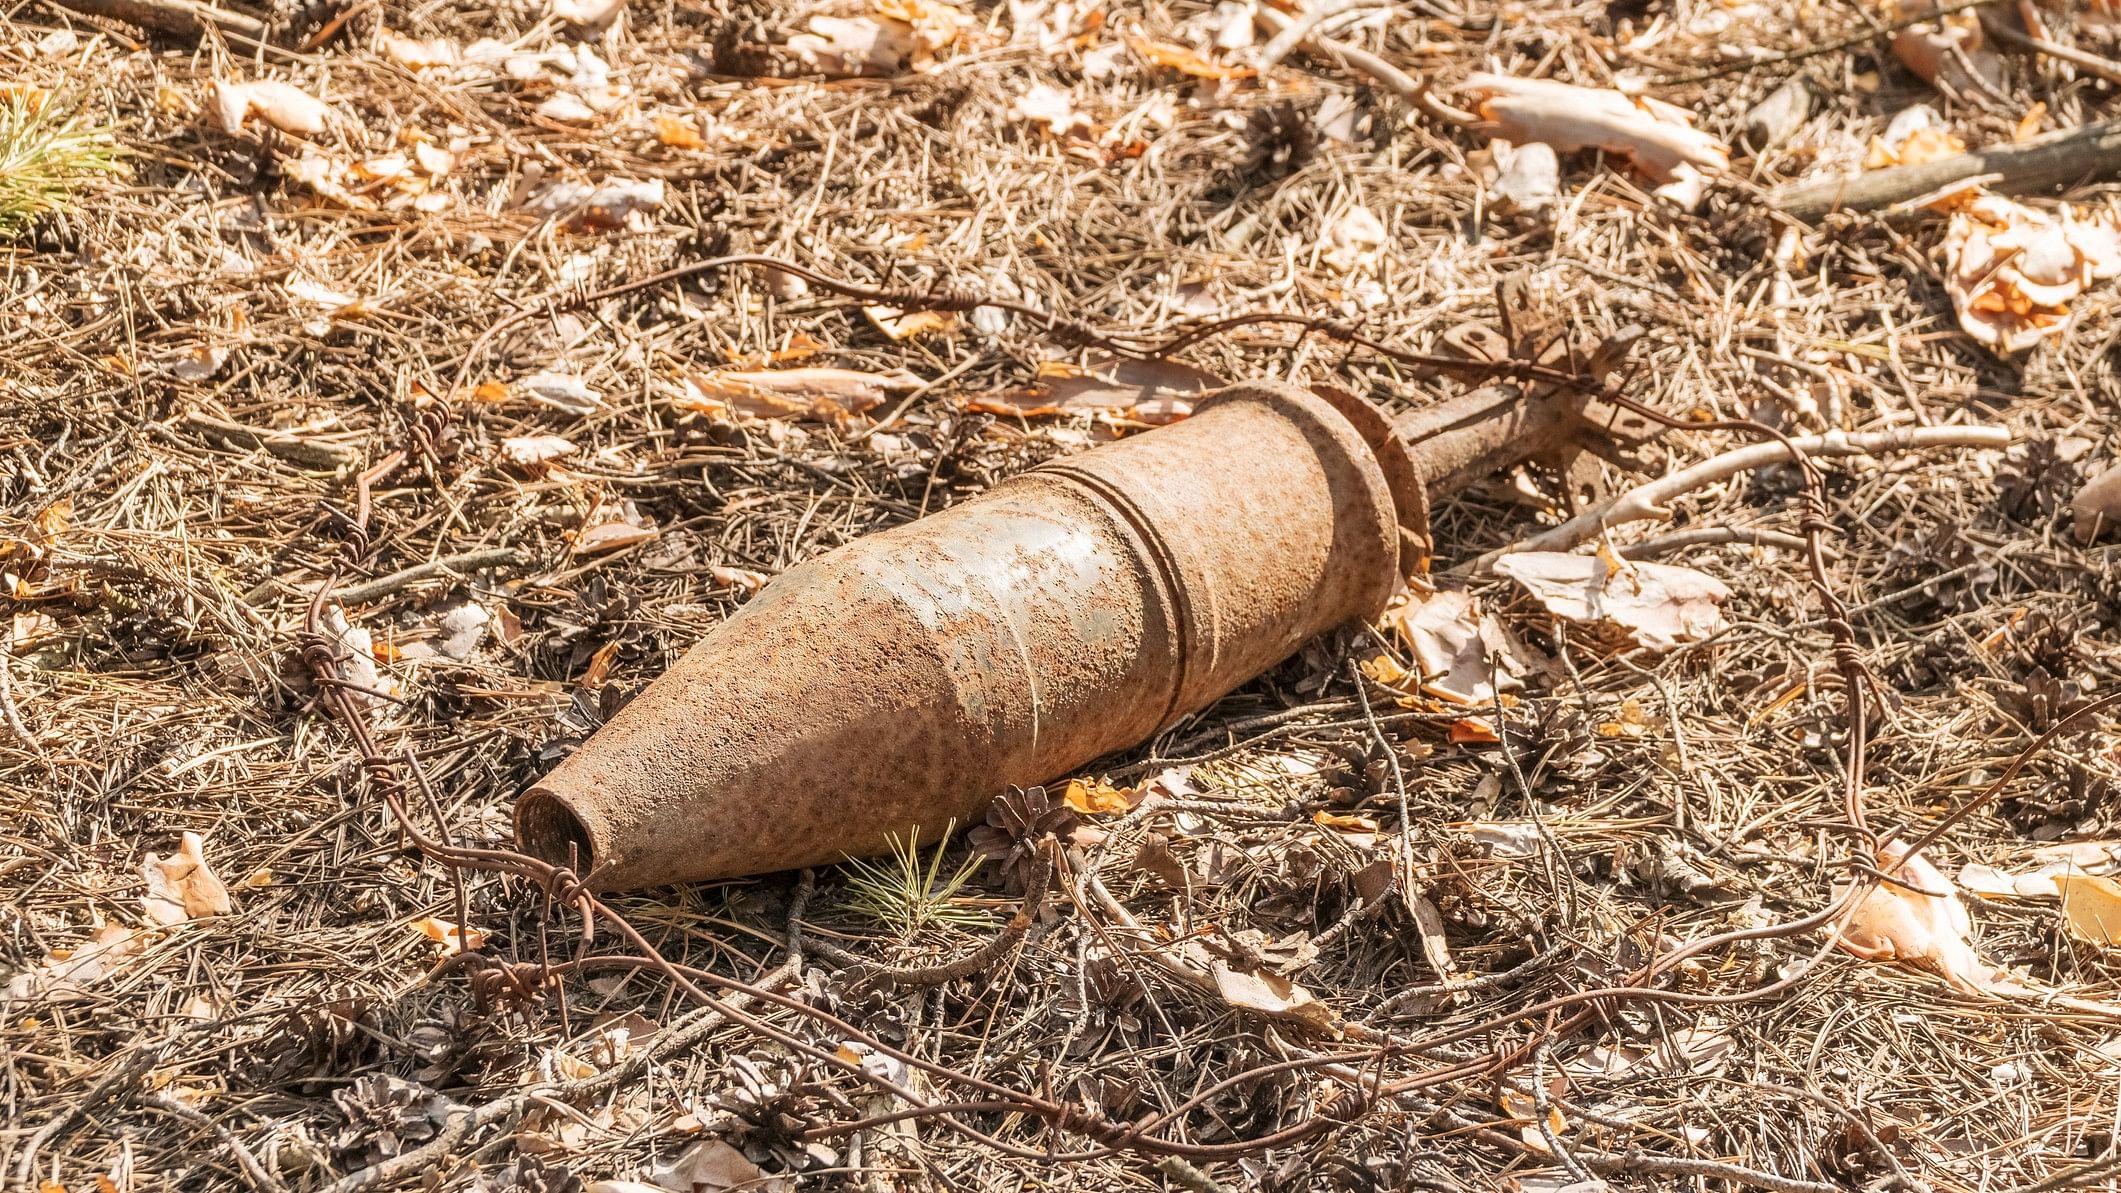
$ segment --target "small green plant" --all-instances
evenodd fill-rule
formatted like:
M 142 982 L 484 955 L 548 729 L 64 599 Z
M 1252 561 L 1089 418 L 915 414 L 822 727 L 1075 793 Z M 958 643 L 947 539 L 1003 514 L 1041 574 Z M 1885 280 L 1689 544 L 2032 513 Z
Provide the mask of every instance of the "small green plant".
M 30 88 L 0 86 L 0 238 L 11 238 L 26 232 L 39 218 L 65 208 L 80 185 L 92 176 L 114 173 L 122 169 L 119 147 L 107 130 L 82 126 L 71 114 L 62 114 L 51 95 Z
M 896 930 L 904 938 L 932 925 L 983 926 L 992 922 L 986 910 L 960 898 L 959 893 L 981 864 L 978 854 L 971 854 L 954 872 L 944 875 L 943 864 L 953 820 L 929 856 L 923 858 L 918 827 L 902 838 L 893 834 L 889 855 L 872 860 L 848 859 L 849 909 Z

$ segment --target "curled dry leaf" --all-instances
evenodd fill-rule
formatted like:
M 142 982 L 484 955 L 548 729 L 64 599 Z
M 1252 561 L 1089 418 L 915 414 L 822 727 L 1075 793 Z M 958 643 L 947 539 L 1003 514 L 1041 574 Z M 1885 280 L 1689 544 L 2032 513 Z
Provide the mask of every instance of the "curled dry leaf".
M 485 948 L 486 939 L 483 932 L 476 928 L 461 927 L 449 921 L 433 917 L 425 917 L 412 922 L 411 926 L 415 931 L 442 946 L 445 955 L 453 955 L 466 951 L 476 951 Z
M 383 28 L 378 35 L 378 44 L 384 56 L 401 66 L 413 70 L 456 65 L 463 55 L 455 42 L 446 38 L 415 39 Z
M 1894 839 L 1880 848 L 1875 859 L 1878 869 L 1897 881 L 1874 885 L 1841 919 L 1837 941 L 1839 947 L 1865 960 L 1898 962 L 1938 974 L 1957 990 L 1976 994 L 1992 993 L 2000 975 L 1977 957 L 1969 940 L 1972 922 L 1951 881 L 1921 855 L 1908 860 L 1906 843 Z M 1849 889 L 1845 884 L 1836 888 L 1837 899 Z
M 573 414 L 586 415 L 603 407 L 601 396 L 578 377 L 568 374 L 547 371 L 533 374 L 518 381 L 515 387 L 524 395 L 541 404 Z
M 1063 804 L 1080 814 L 1120 815 L 1132 810 L 1146 796 L 1146 788 L 1121 789 L 1101 780 L 1076 778 L 1068 781 L 1062 793 Z
M 1147 63 L 1193 77 L 1221 81 L 1249 78 L 1257 74 L 1254 68 L 1217 63 L 1183 46 L 1157 41 L 1137 35 L 1129 35 L 1126 40 L 1129 47 Z
M 1302 1023 L 1326 1030 L 1337 1030 L 1340 1018 L 1329 1006 L 1320 1002 L 1306 988 L 1284 976 L 1268 972 L 1240 971 L 1223 962 L 1215 962 L 1211 971 L 1215 988 L 1225 1002 L 1232 1006 Z
M 790 38 L 786 47 L 809 69 L 831 77 L 883 76 L 898 73 L 912 57 L 919 43 L 914 27 L 904 21 L 876 16 L 840 17 L 818 14 L 809 18 L 806 31 Z
M 640 181 L 619 179 L 595 183 L 566 180 L 552 182 L 538 189 L 524 204 L 524 209 L 534 214 L 559 220 L 563 228 L 580 233 L 619 230 L 646 231 L 653 227 L 652 212 L 664 206 L 666 191 L 663 179 Z
M 542 435 L 504 438 L 501 444 L 501 455 L 509 462 L 525 468 L 541 465 L 573 454 L 579 449 L 572 441 L 557 435 Z
M 888 394 L 914 390 L 924 384 L 919 377 L 900 369 L 887 373 L 870 373 L 831 367 L 803 367 L 783 370 L 726 370 L 692 374 L 686 378 L 687 396 L 678 403 L 684 408 L 711 414 L 734 413 L 767 418 L 809 417 L 833 422 L 866 412 L 882 402 Z
M 974 396 L 965 402 L 967 410 L 1018 417 L 1048 417 L 1083 411 L 1100 412 L 1155 425 L 1176 421 L 1189 415 L 1198 398 L 1226 384 L 1218 376 L 1170 359 L 1139 360 L 1098 357 L 1083 365 L 1051 360 L 1039 365 L 1037 385 L 1014 393 Z
M 1970 864 L 1962 868 L 1956 880 L 1962 888 L 1986 897 L 2037 897 L 2052 896 L 2058 893 L 2058 879 L 2071 874 L 2099 876 L 2121 874 L 2121 841 L 2078 841 L 2040 847 L 2031 853 L 2032 869 L 2006 871 L 1985 864 Z
M 142 868 L 147 890 L 142 900 L 142 909 L 147 918 L 158 924 L 171 925 L 206 916 L 229 914 L 231 907 L 228 889 L 212 870 L 203 855 L 203 841 L 198 833 L 187 831 L 182 834 L 179 851 L 165 858 L 149 852 Z
M 217 117 L 224 131 L 232 135 L 241 133 L 248 116 L 253 115 L 285 133 L 302 136 L 315 136 L 325 131 L 335 116 L 334 111 L 329 105 L 288 83 L 272 80 L 263 80 L 245 83 L 216 80 L 211 83 L 211 95 Z
M 1985 45 L 1978 13 L 1970 11 L 1951 14 L 1938 21 L 1917 23 L 1896 31 L 1890 44 L 1895 57 L 1913 73 L 1950 95 L 1962 98 L 1973 92 L 1993 94 L 2007 82 L 2001 58 Z
M 950 311 L 928 310 L 902 311 L 885 306 L 868 305 L 861 309 L 872 324 L 894 341 L 902 341 L 932 334 L 948 334 L 956 331 L 960 325 L 959 315 Z
M 2121 464 L 2115 464 L 2086 482 L 2073 498 L 2071 504 L 2075 533 L 2080 541 L 2089 542 L 2121 525 Z
M 1554 615 L 1576 622 L 1605 622 L 1624 628 L 1640 645 L 1665 648 L 1714 635 L 1726 625 L 1719 606 L 1731 593 L 1723 583 L 1694 569 L 1651 563 L 1630 563 L 1602 555 L 1580 555 L 1552 552 L 1521 552 L 1501 557 L 1494 570 L 1520 583 Z
M 1946 284 L 1962 327 L 1975 339 L 2004 355 L 2022 351 L 2066 328 L 2072 315 L 2069 304 L 2094 282 L 2121 274 L 2121 216 L 2110 210 L 2081 219 L 2066 205 L 2053 216 L 1996 195 L 1980 194 L 1959 202 L 1953 213 L 1945 238 L 1947 265 Z
M 651 540 L 656 537 L 658 531 L 653 527 L 618 521 L 600 523 L 581 530 L 574 537 L 573 544 L 576 554 L 597 554 L 617 550 Z
M 1483 611 L 1476 596 L 1464 591 L 1440 591 L 1429 593 L 1406 593 L 1387 609 L 1384 620 L 1411 652 L 1420 670 L 1420 690 L 1438 698 L 1461 704 L 1491 706 L 1498 692 L 1520 688 L 1524 665 L 1513 639 L 1493 616 Z
M 734 1190 L 780 1193 L 790 1187 L 789 1181 L 769 1178 L 765 1172 L 731 1144 L 719 1139 L 710 1139 L 693 1144 L 674 1161 L 656 1168 L 653 1175 L 656 1187 L 669 1193 L 722 1193 Z
M 746 593 L 755 593 L 764 587 L 768 579 L 764 574 L 757 571 L 712 564 L 708 569 L 710 577 L 717 585 L 737 589 Z
M 1866 170 L 1923 164 L 1964 153 L 1967 146 L 1928 105 L 1916 104 L 1898 113 L 1883 133 L 1871 139 L 1864 163 Z
M 2071 935 L 2085 942 L 2103 946 L 2121 945 L 2121 883 L 2110 877 L 2077 873 L 2066 873 L 2053 879 L 2054 888 L 2061 894 L 2065 925 Z
M 600 30 L 610 25 L 625 10 L 626 0 L 551 0 L 550 9 L 552 15 L 570 24 L 590 30 Z
M 0 995 L 0 1001 L 45 1000 L 55 1002 L 77 1001 L 87 996 L 88 988 L 119 971 L 125 960 L 144 952 L 146 943 L 139 931 L 111 922 L 100 927 L 85 941 L 67 950 L 54 950 L 36 967 L 13 975 Z
M 1685 164 L 1698 170 L 1721 171 L 1729 165 L 1729 148 L 1722 141 L 1691 127 L 1692 116 L 1682 109 L 1647 97 L 1630 96 L 1617 90 L 1583 87 L 1549 80 L 1521 79 L 1481 72 L 1468 77 L 1461 89 L 1474 97 L 1489 134 L 1517 144 L 1544 143 L 1561 152 L 1594 147 L 1628 157 L 1644 174 L 1662 183 L 1683 177 L 1677 168 Z
M 1010 119 L 1042 125 L 1050 135 L 1062 138 L 1074 136 L 1087 138 L 1095 136 L 1095 126 L 1088 116 L 1077 107 L 1072 92 L 1044 83 L 1035 83 L 1016 99 L 1008 114 Z

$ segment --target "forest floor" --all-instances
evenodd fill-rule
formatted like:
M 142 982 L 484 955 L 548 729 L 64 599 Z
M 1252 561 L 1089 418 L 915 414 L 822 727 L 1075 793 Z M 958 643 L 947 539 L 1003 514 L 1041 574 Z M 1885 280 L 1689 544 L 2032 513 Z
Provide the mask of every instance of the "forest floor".
M 2098 3 L 1953 5 L 1990 48 L 1949 53 L 1934 86 L 1889 49 L 1917 5 L 1680 1 L 1336 5 L 1316 41 L 1264 62 L 1281 16 L 1248 0 L 1107 8 L 1084 2 L 573 0 L 248 10 L 269 33 L 151 31 L 30 0 L 0 9 L 0 97 L 17 140 L 39 112 L 123 153 L 0 244 L 0 919 L 0 1185 L 28 1190 L 1299 1189 L 2052 1189 L 2121 1172 L 2121 885 L 2082 881 L 2121 869 L 2121 737 L 2100 710 L 2036 739 L 2121 679 L 2121 552 L 2077 537 L 2070 499 L 2115 460 L 2121 306 L 2108 279 L 2038 310 L 1989 310 L 2037 343 L 1985 344 L 1954 307 L 1963 214 L 1912 206 L 1793 219 L 1774 190 L 1948 147 L 2001 145 L 2114 117 L 2116 33 Z M 1123 376 L 1033 317 L 994 309 L 901 317 L 755 265 L 599 296 L 664 270 L 735 253 L 767 254 L 860 286 L 1002 297 L 1096 331 L 1156 337 L 1199 320 L 1266 310 L 1331 319 L 1410 352 L 1443 353 L 1466 325 L 1581 344 L 1641 329 L 1622 377 L 1629 397 L 1684 421 L 1756 419 L 1791 435 L 1992 426 L 2011 442 L 1818 459 L 1823 549 L 1807 549 L 1804 476 L 1786 464 L 1738 472 L 1675 501 L 1681 527 L 1615 526 L 1613 548 L 1727 584 L 1714 627 L 1676 646 L 1556 614 L 1515 580 L 1456 568 L 1634 485 L 1753 442 L 1745 428 L 1675 428 L 1594 475 L 1518 468 L 1436 499 L 1434 587 L 1470 593 L 1517 656 L 1509 691 L 1454 705 L 1395 626 L 1333 634 L 1159 738 L 1046 789 L 1066 852 L 1023 932 L 1008 875 L 953 841 L 932 884 L 889 861 L 609 897 L 664 961 L 773 990 L 733 1006 L 657 967 L 537 971 L 575 953 L 583 921 L 523 876 L 445 866 L 407 831 L 505 850 L 513 799 L 769 579 L 802 559 L 959 501 L 1033 465 L 1183 414 L 1197 386 L 1264 376 L 1351 389 L 1397 412 L 1498 383 L 1267 324 L 1229 330 Z M 1562 151 L 1555 185 L 1452 115 L 1478 72 L 1655 96 L 1732 152 L 1693 195 L 1665 196 L 1619 152 Z M 1881 929 L 1915 964 L 1853 955 L 1821 927 L 1859 899 L 1900 900 L 1929 943 Z M 2031 219 L 2115 220 L 2118 192 L 2094 181 L 2022 197 Z M 348 725 L 425 775 L 402 824 Z M 391 700 L 318 685 L 311 608 L 328 584 L 339 673 Z M 1810 100 L 1755 146 L 1747 114 L 1794 78 Z M 985 963 L 941 982 L 888 977 L 982 949 Z M 840 369 L 776 394 L 734 372 Z M 1428 82 L 1441 107 L 1380 81 L 1376 58 Z M 1915 863 L 1890 852 L 1972 802 Z M 595 951 L 641 956 L 600 916 Z

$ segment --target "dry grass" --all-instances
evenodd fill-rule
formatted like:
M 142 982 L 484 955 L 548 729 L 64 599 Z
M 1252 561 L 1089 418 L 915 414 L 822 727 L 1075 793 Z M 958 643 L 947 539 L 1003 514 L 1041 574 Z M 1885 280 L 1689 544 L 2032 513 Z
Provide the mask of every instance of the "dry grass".
M 34 49 L 66 16 L 34 5 L 0 19 L 0 52 L 25 85 L 63 89 L 136 157 L 0 255 L 0 526 L 14 619 L 0 630 L 20 738 L 0 731 L 0 973 L 35 965 L 109 922 L 139 927 L 140 864 L 195 830 L 236 897 L 233 915 L 167 928 L 84 998 L 0 1006 L 0 1180 L 129 1189 L 318 1188 L 430 1133 L 445 1107 L 540 1091 L 449 1149 L 437 1187 L 535 1188 L 650 1173 L 706 1132 L 815 1188 L 1142 1188 L 1196 1177 L 1125 1155 L 1037 1172 L 925 1122 L 799 1143 L 793 1131 L 884 1109 L 871 1092 L 697 1012 L 659 979 L 597 977 L 524 1009 L 483 1006 L 412 922 L 457 916 L 450 877 L 410 853 L 291 663 L 309 593 L 329 568 L 356 467 L 408 453 L 376 499 L 373 574 L 488 547 L 519 562 L 410 585 L 351 610 L 397 656 L 385 747 L 421 752 L 457 842 L 504 844 L 511 797 L 745 598 L 710 567 L 774 571 L 1095 440 L 1089 419 L 1022 422 L 963 412 L 964 399 L 1020 386 L 1056 348 L 1020 321 L 899 343 L 830 298 L 778 299 L 751 273 L 530 323 L 473 368 L 475 384 L 564 367 L 605 398 L 591 414 L 449 392 L 476 332 L 511 312 L 721 251 L 774 251 L 856 280 L 953 278 L 1114 328 L 1166 327 L 1202 310 L 1325 313 L 1417 349 L 1466 320 L 1495 321 L 1498 282 L 1524 284 L 1520 324 L 1647 330 L 1634 395 L 1667 411 L 1762 417 L 1794 429 L 2000 422 L 2020 447 L 1830 465 L 1835 584 L 1886 699 L 1869 772 L 1872 823 L 1919 826 L 1977 790 L 2033 738 L 2047 681 L 2102 691 L 2120 677 L 2121 556 L 2074 543 L 2063 506 L 2080 475 L 2114 457 L 2117 314 L 2111 287 L 2081 303 L 2071 332 L 2021 361 L 2000 361 L 1958 332 L 1935 265 L 1939 221 L 1848 218 L 1802 236 L 1800 261 L 1779 278 L 1759 186 L 1844 165 L 1906 103 L 1936 102 L 1971 139 L 2003 138 L 2035 99 L 2064 127 L 2111 112 L 2113 88 L 2013 58 L 2009 110 L 1947 104 L 1865 46 L 1661 91 L 1721 135 L 1795 69 L 1828 95 L 1809 125 L 1686 215 L 1594 155 L 1565 156 L 1563 208 L 1543 219 L 1481 214 L 1470 137 L 1313 60 L 1220 86 L 1115 54 L 1107 74 L 984 8 L 978 34 L 928 68 L 884 81 L 758 83 L 802 13 L 749 5 L 642 5 L 592 45 L 630 96 L 588 129 L 539 115 L 555 77 L 410 72 L 378 51 L 379 13 L 395 31 L 570 52 L 578 42 L 520 6 L 469 13 L 382 4 L 314 53 L 141 44 L 83 26 L 76 51 Z M 1207 809 L 1117 823 L 1089 863 L 1137 919 L 1284 955 L 1322 938 L 1300 979 L 1349 1020 L 1417 1040 L 1500 1017 L 1476 1037 L 1382 1062 L 1389 1079 L 1529 1036 L 1517 1008 L 1612 981 L 1671 943 L 1814 912 L 1843 871 L 1841 693 L 1798 555 L 1725 545 L 1676 558 L 1732 584 L 1730 633 L 1661 657 L 1546 625 L 1504 585 L 1481 587 L 1550 662 L 1507 718 L 1508 750 L 1448 743 L 1444 716 L 1364 718 L 1348 678 L 1366 638 L 1327 639 L 1110 771 L 1192 761 Z M 1723 1005 L 1625 1005 L 1503 1080 L 1553 1099 L 1563 1153 L 1626 1187 L 2023 1189 L 2115 1152 L 2116 1024 L 2029 1003 L 1974 1003 L 1921 975 L 1833 955 L 1781 994 Z M 1123 950 L 1080 904 L 1069 901 L 988 974 L 930 989 L 887 989 L 813 959 L 791 989 L 916 1054 L 1130 1120 L 1176 1104 L 1233 1072 L 1326 1044 L 1240 1016 Z M 1431 17 L 1429 5 L 1354 11 L 1338 35 L 1446 80 L 1477 68 L 1590 82 L 1718 66 L 1727 47 L 1800 48 L 1857 30 L 1849 13 L 1653 4 L 1662 34 L 1625 55 L 1606 4 L 1533 5 L 1499 32 Z M 1307 1144 L 1199 1167 L 1225 1189 L 1557 1187 L 1572 1178 L 1491 1077 L 1418 1090 Z M 284 77 L 348 115 L 317 142 L 346 160 L 402 151 L 412 133 L 458 149 L 437 209 L 348 210 L 293 180 L 294 140 L 223 132 L 200 109 L 211 76 Z M 680 374 L 801 337 L 844 367 L 908 369 L 933 382 L 874 435 L 822 423 L 730 424 L 674 407 Z M 1938 864 L 2013 863 L 2041 841 L 2114 837 L 2115 735 L 2073 735 L 1938 847 Z M 620 905 L 670 957 L 748 979 L 778 965 L 798 880 L 787 875 L 629 896 Z M 1331 380 L 1396 405 L 1432 402 L 1458 385 L 1283 334 L 1242 332 L 1190 354 L 1219 375 Z M 2068 938 L 2051 899 L 1976 906 L 1982 954 L 2093 998 L 2116 991 L 2114 955 Z M 986 930 L 941 920 L 900 941 L 861 913 L 852 874 L 819 874 L 804 930 L 888 965 L 924 964 L 974 949 Z M 574 233 L 519 206 L 537 180 L 663 179 L 669 198 L 642 230 Z M 1291 1073 L 1216 1094 L 1184 1122 L 1192 1142 L 1239 1141 L 1300 1121 L 1335 1082 Z M 1439 506 L 1446 565 L 1515 539 L 1547 518 L 1505 477 Z M 1818 952 L 1817 935 L 1746 942 L 1691 961 L 1669 980 L 1692 994 L 1742 995 Z M 1359 875 L 1405 833 L 1451 954 L 1443 983 L 1403 905 L 1364 912 Z M 568 947 L 531 892 L 490 877 L 470 882 L 471 917 L 503 957 Z M 1689 524 L 1796 530 L 1793 478 L 1771 470 L 1695 495 Z M 1069 85 L 1123 153 L 1061 143 L 1008 114 L 1031 81 Z M 460 658 L 438 652 L 444 616 L 472 601 L 521 623 Z M 1360 205 L 1390 231 L 1366 272 L 1331 264 L 1333 231 Z M 1199 34 L 1208 12 L 1192 2 L 1110 14 L 1169 41 Z M 641 547 L 582 555 L 575 533 L 628 512 L 659 528 Z M 1537 820 L 1540 849 L 1501 857 L 1462 830 L 1466 820 Z M 503 438 L 563 434 L 580 450 L 550 471 L 506 464 Z M 1687 432 L 1651 449 L 1653 472 L 1731 447 L 1731 435 Z M 1173 890 L 1132 862 L 1153 831 L 1193 877 Z M 1351 139 L 1306 134 L 1282 162 L 1257 129 L 1313 126 L 1341 111 Z M 1355 843 L 1312 820 L 1319 809 L 1378 817 L 1381 840 Z M 597 1025 L 632 1013 L 657 1027 L 627 1060 Z M 661 144 L 654 116 L 690 120 L 705 148 Z M 364 304 L 335 314 L 304 294 L 317 282 Z M 1640 735 L 1607 731 L 1630 699 L 1647 715 Z M 993 1117 L 982 1125 L 1036 1148 L 1040 1130 Z M 234 438 L 199 417 L 288 435 Z M 965 892 L 1012 903 L 988 874 Z

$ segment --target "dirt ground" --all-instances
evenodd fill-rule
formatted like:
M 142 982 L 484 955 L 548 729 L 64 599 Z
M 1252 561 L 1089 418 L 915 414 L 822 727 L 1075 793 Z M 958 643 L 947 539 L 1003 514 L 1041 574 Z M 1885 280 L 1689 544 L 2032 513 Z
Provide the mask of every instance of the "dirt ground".
M 2121 554 L 2077 539 L 2070 498 L 2120 453 L 2114 284 L 2090 284 L 2038 344 L 2009 354 L 1978 342 L 1954 313 L 1946 215 L 1920 208 L 1790 219 L 1772 188 L 1860 169 L 1895 117 L 1919 102 L 1966 145 L 1994 145 L 2115 116 L 2114 37 L 2093 2 L 2035 13 L 2080 60 L 1998 47 L 1998 81 L 1946 95 L 1887 50 L 1912 5 L 1670 2 L 1353 5 L 1321 28 L 1453 95 L 1474 72 L 1646 91 L 1736 148 L 1697 204 L 1667 202 L 1619 153 L 1564 151 L 1551 204 L 1499 203 L 1490 141 L 1314 44 L 1258 70 L 1274 22 L 1244 5 L 675 3 L 530 3 L 250 9 L 271 36 L 146 31 L 34 0 L 0 9 L 0 88 L 111 131 L 126 164 L 0 246 L 0 663 L 0 1184 L 30 1190 L 1388 1189 L 2049 1190 L 2121 1175 L 2121 1012 L 2115 949 L 2054 893 L 1982 894 L 1964 866 L 2024 874 L 2073 842 L 2071 869 L 2112 871 L 2120 739 L 2103 711 L 2039 736 L 2121 678 Z M 1615 547 L 1723 581 L 1722 629 L 1673 649 L 1557 617 L 1513 581 L 1451 569 L 1563 520 L 1564 485 L 1535 466 L 1436 495 L 1437 586 L 1473 592 L 1523 650 L 1522 687 L 1471 709 L 1429 695 L 1390 629 L 1334 633 L 1159 739 L 1084 769 L 1079 814 L 1054 783 L 1036 832 L 997 821 L 983 840 L 1015 854 L 935 896 L 885 863 L 628 893 L 608 901 L 674 971 L 613 961 L 539 980 L 539 960 L 645 954 L 518 874 L 454 870 L 422 852 L 385 797 L 393 781 L 422 837 L 508 849 L 512 800 L 768 579 L 798 561 L 966 498 L 1023 469 L 1177 416 L 1200 377 L 1336 384 L 1400 412 L 1507 379 L 1401 361 L 1324 333 L 1259 323 L 1210 337 L 1140 374 L 1175 391 L 1080 385 L 1084 337 L 995 307 L 909 322 L 755 266 L 595 297 L 660 271 L 730 253 L 770 254 L 861 286 L 1005 298 L 1095 332 L 1158 338 L 1195 320 L 1264 310 L 1321 317 L 1419 354 L 1471 323 L 1540 345 L 1635 340 L 1623 392 L 1679 420 L 1758 419 L 1792 435 L 1991 425 L 2012 443 L 1819 459 L 1825 593 L 1810 574 L 1803 479 L 1787 464 L 1745 471 L 1677 499 L 1673 523 L 1614 528 Z M 1924 852 L 1967 907 L 1983 981 L 1832 949 L 1819 912 L 2025 756 L 2024 766 Z M 1743 429 L 1668 432 L 1573 495 L 1590 503 L 1753 441 Z M 1741 144 L 1749 110 L 1791 78 L 1813 87 L 1812 110 L 1758 150 Z M 1270 1014 L 1182 971 L 1189 954 L 1326 1009 Z M 827 390 L 777 399 L 727 390 L 730 370 L 847 369 Z M 336 675 L 390 699 L 317 683 L 312 598 L 334 576 Z M 227 906 L 185 906 L 184 833 L 228 890 Z M 2111 219 L 2117 191 L 2091 181 L 2024 202 Z M 1047 827 L 1068 850 L 1025 923 L 1017 914 Z M 871 77 L 825 78 L 860 65 L 840 21 L 891 33 Z M 424 773 L 365 771 L 348 710 L 378 750 Z M 299 103 L 249 82 L 275 79 L 330 109 L 307 134 Z M 943 879 L 979 858 L 960 840 L 936 862 Z M 1842 627 L 1868 734 L 1854 735 Z

